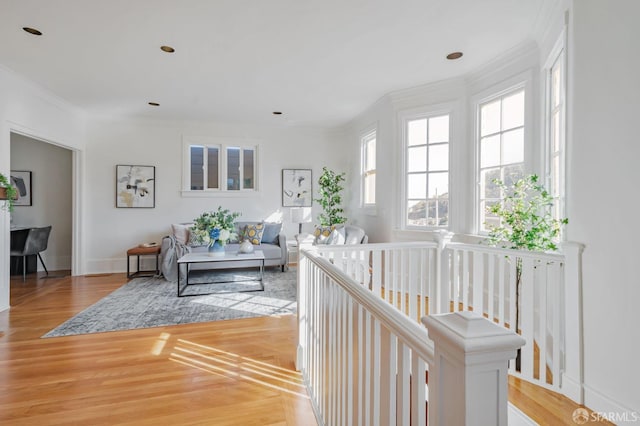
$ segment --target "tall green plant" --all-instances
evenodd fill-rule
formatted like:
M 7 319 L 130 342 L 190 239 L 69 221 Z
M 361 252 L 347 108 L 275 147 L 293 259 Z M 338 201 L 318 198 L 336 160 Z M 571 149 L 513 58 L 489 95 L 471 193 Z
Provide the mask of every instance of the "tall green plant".
M 345 180 L 345 173 L 337 173 L 323 166 L 323 172 L 318 181 L 320 187 L 319 192 L 320 198 L 314 200 L 319 203 L 323 209 L 323 213 L 319 214 L 318 219 L 320 222 L 321 226 L 330 226 L 344 223 L 348 219 L 343 215 L 345 210 L 341 207 L 342 201 L 341 192 L 344 188 L 343 183 Z
M 511 186 L 505 185 L 502 181 L 497 179 L 493 181 L 500 189 L 503 196 L 502 201 L 489 207 L 488 211 L 500 219 L 500 226 L 489 226 L 489 244 L 514 249 L 523 249 L 533 251 L 557 251 L 557 242 L 559 238 L 562 226 L 568 223 L 568 218 L 558 219 L 552 218 L 551 209 L 553 202 L 553 198 L 542 184 L 538 184 L 538 175 L 529 175 L 517 181 Z
M 487 208 L 488 212 L 500 218 L 500 225 L 489 226 L 488 245 L 519 250 L 542 251 L 557 251 L 557 242 L 560 236 L 562 226 L 568 224 L 568 218 L 556 219 L 552 216 L 553 197 L 538 181 L 538 175 L 529 175 L 517 181 L 510 187 L 498 179 L 493 180 L 494 185 L 498 186 L 503 196 L 502 201 Z M 516 305 L 515 332 L 519 331 L 520 286 L 522 277 L 522 258 L 516 257 Z M 516 369 L 520 370 L 520 350 L 516 361 Z

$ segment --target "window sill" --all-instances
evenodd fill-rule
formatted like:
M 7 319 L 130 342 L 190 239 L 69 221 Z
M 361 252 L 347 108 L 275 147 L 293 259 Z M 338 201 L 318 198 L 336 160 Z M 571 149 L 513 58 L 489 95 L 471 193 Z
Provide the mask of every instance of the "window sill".
M 231 198 L 252 197 L 256 197 L 260 195 L 260 190 L 250 191 L 246 190 L 242 191 L 215 191 L 193 190 L 182 190 L 180 195 L 184 198 Z

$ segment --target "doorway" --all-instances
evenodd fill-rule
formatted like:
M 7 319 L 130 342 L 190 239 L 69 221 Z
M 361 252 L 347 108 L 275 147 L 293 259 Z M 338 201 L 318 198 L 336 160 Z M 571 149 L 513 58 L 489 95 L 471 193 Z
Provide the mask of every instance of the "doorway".
M 52 226 L 47 249 L 41 255 L 46 267 L 53 275 L 70 274 L 72 268 L 73 204 L 73 151 L 60 146 L 17 133 L 12 132 L 10 136 L 11 152 L 10 162 L 12 174 L 29 177 L 29 188 L 24 187 L 29 194 L 29 198 L 15 205 L 11 217 L 11 228 L 16 230 L 22 228 Z M 35 262 L 37 270 L 44 271 L 40 262 Z

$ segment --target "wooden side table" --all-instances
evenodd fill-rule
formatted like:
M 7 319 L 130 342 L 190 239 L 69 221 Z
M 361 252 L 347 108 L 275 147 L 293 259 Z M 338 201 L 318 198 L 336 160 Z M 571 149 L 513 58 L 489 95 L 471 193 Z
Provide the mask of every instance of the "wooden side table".
M 144 277 L 148 277 L 152 276 L 159 275 L 159 257 L 161 250 L 160 245 L 152 247 L 139 247 L 139 246 L 132 248 L 127 251 L 127 278 Z M 149 271 L 140 271 L 140 256 L 155 256 L 156 261 L 156 267 L 155 271 L 147 270 Z M 137 268 L 136 272 L 130 274 L 130 256 L 137 256 Z

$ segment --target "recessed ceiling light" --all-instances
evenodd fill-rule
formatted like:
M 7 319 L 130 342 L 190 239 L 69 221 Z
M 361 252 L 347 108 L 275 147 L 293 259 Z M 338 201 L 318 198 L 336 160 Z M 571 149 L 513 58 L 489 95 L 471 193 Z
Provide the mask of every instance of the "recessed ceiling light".
M 455 60 L 460 58 L 464 55 L 463 54 L 462 52 L 453 52 L 449 54 L 445 57 L 449 60 Z
M 283 113 L 279 111 L 275 111 L 271 114 L 276 115 L 282 115 Z
M 160 104 L 155 102 L 149 102 L 147 103 L 151 106 L 160 106 Z
M 161 50 L 168 53 L 174 53 L 175 51 L 175 49 L 170 46 L 168 46 L 164 45 L 160 47 Z
M 23 30 L 33 35 L 40 36 L 42 35 L 42 32 L 34 28 L 28 27 L 23 27 Z

